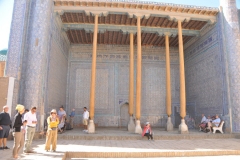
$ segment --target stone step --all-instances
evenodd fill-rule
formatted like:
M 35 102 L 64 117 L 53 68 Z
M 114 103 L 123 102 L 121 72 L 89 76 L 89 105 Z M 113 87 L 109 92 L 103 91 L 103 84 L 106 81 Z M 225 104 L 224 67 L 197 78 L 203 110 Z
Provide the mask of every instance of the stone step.
M 146 158 L 165 157 L 184 157 L 203 156 L 214 156 L 233 155 L 240 155 L 240 150 L 215 150 L 207 151 L 203 150 L 199 151 L 188 151 L 184 150 L 182 151 L 171 151 L 151 152 L 66 152 L 64 155 L 63 160 L 67 160 L 79 158 Z
M 71 134 L 66 134 L 62 133 L 64 134 L 59 134 L 58 137 L 59 139 L 70 140 L 140 140 L 147 139 L 146 137 L 142 138 L 141 135 L 106 135 L 88 134 L 83 135 Z M 154 139 L 157 140 L 172 140 L 191 139 L 222 139 L 237 138 L 237 135 L 231 134 L 185 134 L 183 135 L 179 134 L 175 134 L 177 135 L 154 135 Z

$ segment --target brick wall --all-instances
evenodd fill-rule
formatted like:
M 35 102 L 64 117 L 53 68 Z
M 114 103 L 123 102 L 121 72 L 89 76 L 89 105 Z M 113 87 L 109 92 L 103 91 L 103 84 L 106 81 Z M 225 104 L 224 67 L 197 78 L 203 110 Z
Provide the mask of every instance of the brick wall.
M 3 77 L 4 76 L 5 64 L 7 62 L 3 61 L 0 61 L 0 77 Z
M 2 107 L 6 105 L 7 103 L 8 88 L 9 78 L 4 77 L 0 77 L 0 89 L 1 87 L 0 92 L 0 112 L 2 111 Z
M 97 60 L 96 83 L 95 117 L 95 122 L 100 126 L 118 126 L 119 124 L 121 106 L 128 102 L 129 82 L 129 45 L 124 45 L 120 46 L 114 45 L 98 45 L 97 50 Z M 142 47 L 142 93 L 141 122 L 143 123 L 149 121 L 155 126 L 165 127 L 166 122 L 165 99 L 166 86 L 165 79 L 165 48 L 159 47 Z M 68 100 L 67 98 L 68 110 L 75 108 L 77 113 L 76 120 L 77 123 L 81 123 L 82 113 L 82 107 L 89 107 L 91 68 L 92 45 L 85 45 L 77 46 L 73 45 L 70 50 L 69 63 Z M 174 48 L 171 48 L 171 71 L 172 95 L 173 103 L 179 103 L 179 80 L 178 57 L 178 49 Z M 135 60 L 137 51 L 136 47 L 134 48 L 135 54 Z M 135 77 L 136 75 L 136 60 L 135 62 Z M 135 80 L 135 90 L 136 88 L 136 78 Z

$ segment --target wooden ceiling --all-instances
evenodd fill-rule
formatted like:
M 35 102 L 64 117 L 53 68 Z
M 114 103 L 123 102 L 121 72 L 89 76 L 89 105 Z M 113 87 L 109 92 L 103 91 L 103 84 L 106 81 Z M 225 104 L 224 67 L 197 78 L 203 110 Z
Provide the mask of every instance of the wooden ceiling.
M 100 16 L 98 20 L 99 25 L 100 24 L 104 24 L 109 25 L 107 24 L 116 25 L 121 25 L 136 26 L 137 22 L 137 18 L 129 18 L 128 15 L 114 14 L 110 14 L 105 17 L 106 16 Z M 141 26 L 155 27 L 166 28 L 177 28 L 178 24 L 177 22 L 169 20 L 168 18 L 164 17 L 157 17 L 151 16 L 147 19 L 143 18 L 141 20 Z M 83 23 L 94 24 L 94 16 L 90 15 L 88 16 L 84 13 L 77 13 L 65 12 L 62 16 L 61 14 L 61 19 L 63 23 Z M 182 27 L 184 29 L 196 30 L 200 30 L 208 23 L 205 21 L 201 21 L 191 20 L 187 22 L 183 22 Z
M 106 31 L 103 33 L 98 33 L 98 40 L 97 38 L 98 44 L 122 45 L 129 45 L 130 41 L 130 34 L 123 34 L 123 32 L 119 31 Z M 70 30 L 66 31 L 69 41 L 73 44 L 92 44 L 93 42 L 93 33 L 91 32 L 86 32 L 86 31 L 82 29 L 83 30 Z M 142 45 L 145 46 L 165 46 L 165 37 L 163 36 L 159 36 L 158 34 L 154 33 L 142 33 L 141 35 Z M 178 36 L 174 36 L 176 37 L 170 37 L 169 40 L 170 43 L 170 47 L 178 47 Z M 192 37 L 193 36 L 183 36 L 183 42 L 185 43 L 189 41 Z M 136 46 L 137 42 L 137 34 L 134 34 L 134 43 Z
M 176 4 L 152 2 L 146 3 L 147 2 L 137 1 L 116 1 L 96 0 L 54 0 L 54 5 L 57 6 L 62 6 L 83 7 L 87 7 L 85 8 L 92 7 L 97 7 L 114 8 L 123 10 L 128 9 L 144 10 L 148 10 L 152 12 L 155 11 L 159 11 L 174 12 L 179 13 L 194 14 L 212 16 L 216 16 L 219 12 L 218 8 L 203 7 L 197 6 L 182 5 Z

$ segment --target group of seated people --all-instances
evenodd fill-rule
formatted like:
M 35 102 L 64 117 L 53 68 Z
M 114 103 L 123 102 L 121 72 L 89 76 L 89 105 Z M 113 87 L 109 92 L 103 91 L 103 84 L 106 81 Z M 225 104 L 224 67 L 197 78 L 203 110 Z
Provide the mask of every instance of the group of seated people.
M 208 116 L 208 117 L 207 119 L 203 113 L 202 116 L 201 123 L 199 125 L 200 130 L 198 131 L 203 131 L 207 133 L 207 132 L 211 133 L 212 131 L 212 127 L 219 127 L 221 120 L 218 115 L 212 116 L 214 117 Z

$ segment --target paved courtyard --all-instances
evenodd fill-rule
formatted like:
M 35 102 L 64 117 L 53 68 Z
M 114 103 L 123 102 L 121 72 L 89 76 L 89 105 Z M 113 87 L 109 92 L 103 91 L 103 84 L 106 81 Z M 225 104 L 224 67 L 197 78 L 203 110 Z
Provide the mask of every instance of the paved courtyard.
M 57 149 L 57 152 L 45 152 L 44 147 L 45 139 L 35 140 L 33 142 L 33 150 L 37 153 L 26 155 L 22 153 L 19 159 L 31 160 L 56 159 L 60 159 L 64 156 L 65 152 L 78 153 L 87 153 L 87 155 L 92 155 L 96 157 L 86 157 L 66 158 L 69 159 L 95 159 L 102 155 L 109 154 L 117 152 L 121 154 L 129 153 L 133 154 L 136 153 L 162 153 L 168 155 L 164 158 L 165 157 L 160 156 L 164 159 L 193 159 L 190 157 L 178 158 L 174 157 L 170 158 L 166 158 L 169 155 L 173 153 L 181 153 L 181 156 L 189 156 L 200 153 L 211 153 L 216 152 L 220 154 L 224 152 L 229 153 L 240 153 L 240 139 L 231 138 L 221 139 L 189 139 L 167 140 L 161 140 L 149 141 L 145 139 L 135 140 L 107 140 L 99 138 L 99 140 L 93 139 L 87 140 L 83 140 L 77 139 L 73 140 L 61 139 L 59 137 Z M 9 141 L 8 146 L 12 149 L 0 151 L 0 159 L 4 160 L 11 159 L 11 155 L 12 151 L 13 141 Z M 73 134 L 77 132 L 81 135 L 84 135 L 79 129 L 74 131 L 68 131 L 60 136 Z M 226 155 L 221 157 L 222 159 L 239 159 L 240 156 L 236 156 L 232 155 L 230 156 Z M 194 159 L 199 159 L 203 157 L 198 156 Z M 84 134 L 87 136 L 93 136 L 95 135 Z M 140 159 L 138 158 L 130 158 L 133 159 Z M 100 135 L 95 134 L 96 137 Z M 195 134 L 201 134 L 200 132 Z M 206 156 L 205 159 L 209 159 Z M 220 157 L 216 157 L 219 159 Z

